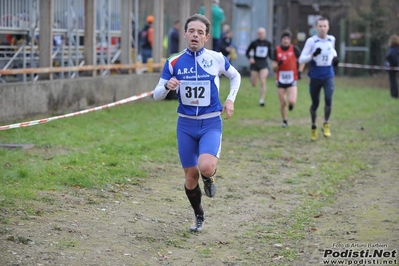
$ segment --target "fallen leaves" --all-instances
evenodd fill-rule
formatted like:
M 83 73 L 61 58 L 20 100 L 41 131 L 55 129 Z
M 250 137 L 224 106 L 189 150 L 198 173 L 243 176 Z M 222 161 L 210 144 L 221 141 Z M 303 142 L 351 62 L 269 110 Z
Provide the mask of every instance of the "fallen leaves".
M 160 260 L 167 260 L 169 257 L 160 253 L 161 252 L 158 252 L 158 256 Z

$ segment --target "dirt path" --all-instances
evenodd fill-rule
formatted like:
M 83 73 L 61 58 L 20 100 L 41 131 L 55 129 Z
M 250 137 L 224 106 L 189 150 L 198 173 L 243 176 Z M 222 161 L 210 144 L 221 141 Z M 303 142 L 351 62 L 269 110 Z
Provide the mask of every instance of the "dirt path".
M 314 265 L 323 260 L 323 253 L 328 249 L 341 252 L 345 251 L 378 250 L 383 249 L 387 251 L 399 250 L 399 199 L 398 194 L 399 182 L 398 150 L 396 145 L 387 144 L 384 148 L 386 153 L 376 152 L 369 152 L 374 157 L 368 173 L 360 178 L 353 178 L 344 184 L 333 205 L 323 208 L 320 217 L 316 219 L 314 226 L 317 230 L 313 231 L 309 234 L 305 243 L 302 259 L 303 264 L 299 263 L 295 265 Z M 361 263 L 357 265 L 379 265 L 384 260 L 370 257 L 368 262 Z M 399 265 L 399 258 L 389 256 L 385 259 L 393 265 Z M 360 262 L 361 258 L 352 258 L 352 263 Z M 377 261 L 369 261 L 373 258 Z M 346 261 L 350 261 L 349 257 Z
M 399 224 L 397 188 L 399 184 L 397 157 L 398 151 L 392 143 L 387 143 L 381 148 L 368 155 L 370 163 L 368 169 L 344 182 L 334 201 L 320 210 L 321 217 L 314 218 L 312 224 L 306 225 L 305 238 L 296 239 L 286 233 L 296 209 L 302 205 L 311 186 L 320 176 L 313 158 L 325 154 L 326 147 L 305 141 L 293 140 L 289 151 L 283 143 L 272 140 L 265 141 L 248 139 L 232 143 L 227 138 L 224 142 L 224 149 L 217 176 L 217 196 L 211 199 L 204 197 L 203 202 L 206 213 L 206 220 L 203 233 L 199 234 L 187 232 L 194 215 L 184 194 L 182 172 L 178 163 L 161 165 L 147 164 L 142 167 L 152 171 L 146 180 L 130 180 L 128 185 L 112 186 L 100 191 L 88 191 L 76 188 L 64 193 L 43 192 L 41 202 L 32 202 L 31 212 L 1 209 L 0 240 L 0 265 L 197 265 L 320 265 L 323 250 L 331 248 L 334 243 L 383 243 L 396 250 L 399 246 Z

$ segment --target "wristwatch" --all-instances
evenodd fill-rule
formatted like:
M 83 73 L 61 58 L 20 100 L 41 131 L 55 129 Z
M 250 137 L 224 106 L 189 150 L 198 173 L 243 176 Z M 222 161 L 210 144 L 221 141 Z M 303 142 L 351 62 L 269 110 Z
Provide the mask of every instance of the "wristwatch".
M 169 92 L 170 88 L 169 90 L 167 86 L 167 81 L 164 85 L 165 90 L 168 90 Z

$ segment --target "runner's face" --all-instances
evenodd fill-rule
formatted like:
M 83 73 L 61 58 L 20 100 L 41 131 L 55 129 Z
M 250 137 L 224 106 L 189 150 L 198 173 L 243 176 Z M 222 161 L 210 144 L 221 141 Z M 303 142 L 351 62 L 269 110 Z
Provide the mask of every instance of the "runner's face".
M 287 36 L 283 37 L 281 41 L 282 45 L 282 46 L 286 47 L 290 45 L 291 43 L 291 38 Z
M 263 29 L 259 29 L 257 32 L 258 39 L 263 40 L 265 40 L 266 36 L 266 31 Z
M 206 34 L 206 25 L 200 21 L 192 21 L 188 23 L 187 27 L 187 31 L 184 32 L 184 37 L 186 41 L 186 44 L 189 49 L 193 51 L 197 51 L 204 47 L 205 43 L 210 38 L 210 34 Z
M 317 22 L 316 27 L 318 34 L 319 37 L 321 38 L 325 38 L 327 35 L 329 28 L 329 24 L 327 20 L 320 20 L 318 21 Z

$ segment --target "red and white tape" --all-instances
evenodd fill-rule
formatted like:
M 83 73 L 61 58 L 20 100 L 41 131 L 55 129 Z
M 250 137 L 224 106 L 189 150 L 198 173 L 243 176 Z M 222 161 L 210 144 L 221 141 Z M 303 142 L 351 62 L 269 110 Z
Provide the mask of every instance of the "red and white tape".
M 150 91 L 127 98 L 120 100 L 116 102 L 88 109 L 81 111 L 53 117 L 43 119 L 31 121 L 8 125 L 2 126 L 0 126 L 0 130 L 6 130 L 16 128 L 26 127 L 35 125 L 42 124 L 59 119 L 64 118 L 75 116 L 92 112 L 112 107 L 120 105 L 137 100 L 143 98 L 144 98 L 153 94 L 153 91 Z
M 399 67 L 389 67 L 385 66 L 367 65 L 360 64 L 344 63 L 339 63 L 338 66 L 341 67 L 355 68 L 364 69 L 369 69 L 386 70 L 395 70 L 399 71 Z
M 140 98 L 144 98 L 153 94 L 153 91 L 150 91 L 137 95 L 112 103 L 105 105 L 76 112 L 58 116 L 37 120 L 8 125 L 0 126 L 0 130 L 6 130 L 14 128 L 26 127 L 45 123 L 59 119 L 64 118 L 75 116 L 91 112 L 96 111 L 115 106 L 123 104 L 140 99 Z M 371 65 L 367 65 L 347 63 L 339 63 L 338 66 L 341 67 L 357 68 L 364 69 L 390 70 L 395 70 L 399 71 L 399 67 L 391 67 Z

